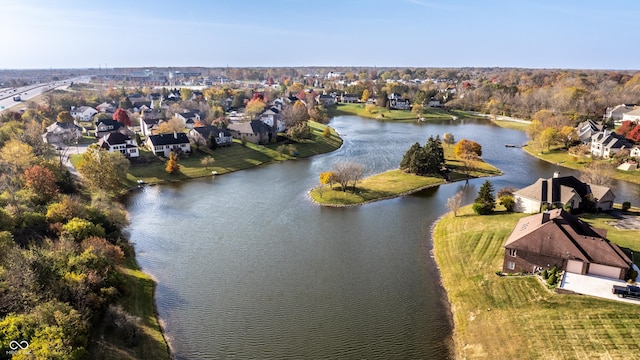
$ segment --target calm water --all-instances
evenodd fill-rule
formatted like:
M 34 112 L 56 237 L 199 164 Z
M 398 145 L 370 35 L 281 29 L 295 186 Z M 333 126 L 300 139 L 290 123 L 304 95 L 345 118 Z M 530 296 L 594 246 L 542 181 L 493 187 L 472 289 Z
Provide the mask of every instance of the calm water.
M 464 187 L 462 182 L 446 185 L 409 196 L 346 209 L 323 208 L 308 202 L 307 191 L 317 184 L 319 172 L 330 170 L 335 161 L 346 160 L 364 163 L 371 174 L 397 167 L 404 152 L 414 142 L 424 143 L 428 136 L 452 132 L 456 139 L 466 138 L 481 142 L 485 160 L 502 169 L 506 175 L 491 179 L 496 189 L 506 186 L 524 187 L 540 177 L 550 177 L 557 167 L 526 155 L 522 150 L 504 147 L 505 143 L 526 143 L 525 135 L 517 131 L 495 127 L 483 122 L 460 121 L 416 125 L 384 123 L 352 117 L 337 117 L 331 123 L 344 137 L 344 146 L 333 153 L 175 185 L 147 187 L 131 197 L 128 207 L 133 225 L 129 228 L 140 266 L 158 280 L 156 298 L 160 316 L 177 359 L 320 359 L 324 358 L 391 359 L 447 359 L 451 357 L 451 315 L 431 253 L 430 226 L 445 210 L 445 200 Z M 639 186 L 619 184 L 615 191 L 619 201 L 630 200 L 638 206 Z M 471 202 L 484 179 L 469 181 L 465 202 Z M 567 169 L 559 169 L 562 174 L 575 174 Z

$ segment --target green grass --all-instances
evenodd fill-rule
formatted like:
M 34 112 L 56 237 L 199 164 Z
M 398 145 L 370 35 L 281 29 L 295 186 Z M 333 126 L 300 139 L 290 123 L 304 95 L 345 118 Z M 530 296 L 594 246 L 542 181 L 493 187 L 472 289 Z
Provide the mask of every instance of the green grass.
M 349 103 L 345 104 L 336 104 L 336 108 L 331 110 L 332 116 L 345 115 L 353 115 L 385 121 L 404 122 L 417 122 L 417 115 L 408 110 L 390 110 L 376 106 L 372 112 L 366 112 L 366 104 L 353 104 Z M 448 111 L 434 108 L 426 108 L 421 116 L 426 120 L 451 120 L 455 115 L 458 119 L 465 118 L 477 118 L 477 116 L 470 113 L 458 110 L 452 110 Z
M 566 149 L 560 146 L 552 146 L 549 150 L 543 151 L 530 141 L 529 145 L 523 148 L 531 155 L 543 160 L 565 167 L 578 170 L 582 170 L 593 161 L 608 162 L 612 162 L 609 160 L 592 160 L 591 158 L 583 157 L 578 157 L 568 154 Z M 625 171 L 614 169 L 611 176 L 616 179 L 634 183 L 636 184 L 640 184 L 640 171 Z
M 497 125 L 501 127 L 506 128 L 522 131 L 526 131 L 530 124 L 511 121 L 497 120 L 493 120 L 493 122 Z
M 89 347 L 92 359 L 101 360 L 121 359 L 125 360 L 142 359 L 171 359 L 169 349 L 163 336 L 161 327 L 158 321 L 154 300 L 155 281 L 139 269 L 134 257 L 129 255 L 125 264 L 119 269 L 123 282 L 123 287 L 126 292 L 115 302 L 122 306 L 125 311 L 142 319 L 138 328 L 137 343 L 134 347 L 125 345 L 122 340 L 105 330 L 104 323 L 99 326 L 92 337 L 92 341 Z
M 519 219 L 528 215 L 503 213 L 487 216 L 475 216 L 468 205 L 461 209 L 455 218 L 451 213 L 443 217 L 434 228 L 434 255 L 441 272 L 443 284 L 448 294 L 455 323 L 454 336 L 456 358 L 481 359 L 627 359 L 631 353 L 640 350 L 636 340 L 640 335 L 640 313 L 638 305 L 622 303 L 578 295 L 561 295 L 551 292 L 534 277 L 498 276 L 494 273 L 502 268 L 504 242 Z M 608 238 L 621 244 L 630 242 L 639 251 L 638 240 L 633 241 L 633 236 L 612 228 Z
M 339 184 L 319 186 L 311 190 L 309 194 L 312 199 L 319 204 L 331 206 L 348 206 L 361 205 L 369 202 L 392 198 L 412 193 L 430 187 L 446 183 L 444 179 L 440 177 L 421 176 L 407 173 L 397 169 L 370 176 L 357 183 L 356 189 L 349 188 L 344 192 Z M 451 169 L 450 177 L 451 181 L 459 181 L 464 179 L 498 175 L 502 174 L 500 170 L 483 161 L 476 161 L 472 170 L 467 173 L 462 171 L 463 165 L 461 161 L 453 158 L 453 146 L 445 146 L 446 166 Z
M 162 161 L 146 150 L 141 150 L 141 157 L 147 159 L 147 163 L 131 166 L 127 178 L 127 185 L 132 186 L 137 185 L 137 180 L 141 179 L 147 183 L 154 183 L 185 180 L 200 177 L 212 176 L 212 171 L 223 174 L 274 162 L 295 159 L 333 151 L 341 146 L 342 140 L 332 128 L 328 138 L 321 135 L 326 126 L 313 122 L 308 122 L 312 129 L 312 138 L 292 144 L 298 152 L 298 156 L 292 156 L 286 153 L 280 154 L 275 150 L 282 144 L 269 144 L 265 146 L 253 144 L 248 141 L 244 147 L 238 140 L 230 147 L 219 148 L 214 151 L 203 149 L 196 151 L 191 155 L 179 159 L 180 171 L 175 174 L 169 174 L 165 171 L 166 161 Z M 212 156 L 216 161 L 209 167 L 202 166 L 200 160 L 207 156 Z

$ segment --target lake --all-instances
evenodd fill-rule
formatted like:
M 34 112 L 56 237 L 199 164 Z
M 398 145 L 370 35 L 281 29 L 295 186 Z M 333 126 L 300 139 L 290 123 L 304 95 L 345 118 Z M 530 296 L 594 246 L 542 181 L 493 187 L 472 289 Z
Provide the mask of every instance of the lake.
M 308 190 L 317 185 L 320 172 L 328 171 L 336 161 L 354 161 L 364 164 L 369 175 L 398 167 L 404 152 L 415 142 L 425 143 L 428 137 L 450 132 L 458 139 L 467 138 L 482 144 L 484 160 L 505 171 L 503 176 L 490 178 L 496 190 L 506 186 L 525 187 L 541 177 L 550 178 L 555 170 L 569 176 L 577 173 L 534 158 L 517 148 L 504 148 L 506 143 L 525 144 L 525 133 L 497 127 L 484 120 L 466 120 L 405 124 L 386 123 L 349 116 L 333 118 L 330 124 L 344 137 L 343 147 L 331 153 L 178 184 L 145 187 L 131 196 L 127 204 L 131 222 L 129 230 L 140 266 L 157 280 L 156 298 L 159 315 L 177 359 L 298 359 L 302 358 L 451 359 L 452 316 L 431 252 L 430 228 L 446 210 L 446 200 L 460 190 L 464 190 L 466 204 L 472 201 L 484 179 L 442 185 L 412 195 L 351 208 L 325 208 L 312 203 L 307 196 Z M 626 183 L 615 183 L 616 202 L 628 200 L 638 207 L 640 186 Z

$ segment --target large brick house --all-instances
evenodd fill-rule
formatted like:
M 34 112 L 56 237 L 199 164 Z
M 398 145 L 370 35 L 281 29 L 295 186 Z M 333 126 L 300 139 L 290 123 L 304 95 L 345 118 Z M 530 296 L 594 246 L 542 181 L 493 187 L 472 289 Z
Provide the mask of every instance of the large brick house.
M 504 245 L 505 250 L 503 264 L 503 273 L 512 273 L 520 272 L 531 273 L 543 269 L 555 267 L 573 273 L 597 275 L 611 278 L 624 279 L 631 265 L 631 259 L 617 245 L 610 242 L 606 239 L 607 230 L 592 227 L 575 216 L 561 209 L 557 209 L 522 218 L 517 224 Z

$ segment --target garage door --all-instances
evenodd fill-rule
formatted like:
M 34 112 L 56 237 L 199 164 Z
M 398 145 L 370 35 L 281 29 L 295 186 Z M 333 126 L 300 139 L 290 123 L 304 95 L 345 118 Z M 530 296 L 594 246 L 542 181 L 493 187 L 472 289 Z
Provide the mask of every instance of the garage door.
M 566 271 L 569 272 L 573 273 L 582 274 L 583 263 L 582 261 L 572 260 L 568 260 Z
M 588 274 L 602 276 L 612 278 L 619 278 L 621 272 L 620 268 L 609 266 L 597 264 L 590 264 L 589 267 Z

